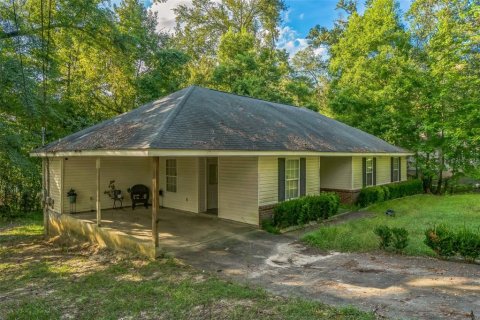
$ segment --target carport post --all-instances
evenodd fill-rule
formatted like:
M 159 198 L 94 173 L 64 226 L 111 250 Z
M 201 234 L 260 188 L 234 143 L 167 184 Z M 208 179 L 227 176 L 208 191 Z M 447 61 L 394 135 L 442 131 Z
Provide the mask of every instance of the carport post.
M 97 221 L 97 225 L 101 227 L 101 206 L 100 187 L 100 171 L 101 163 L 100 158 L 96 158 L 96 207 Z
M 159 184 L 158 180 L 159 172 L 159 157 L 153 157 L 152 160 L 152 236 L 155 249 L 159 246 L 158 225 L 158 221 L 159 199 Z

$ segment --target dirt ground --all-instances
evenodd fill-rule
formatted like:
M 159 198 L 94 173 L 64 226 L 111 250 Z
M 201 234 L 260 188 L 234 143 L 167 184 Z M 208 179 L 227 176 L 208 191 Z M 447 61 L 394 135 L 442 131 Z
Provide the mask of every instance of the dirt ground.
M 255 231 L 240 236 L 209 244 L 209 246 L 176 253 L 179 257 L 198 268 L 216 272 L 230 278 L 261 286 L 276 294 L 314 299 L 332 305 L 352 305 L 367 311 L 374 311 L 379 318 L 410 319 L 471 319 L 480 317 L 480 265 L 446 261 L 430 258 L 387 255 L 382 253 L 366 254 L 324 252 L 307 247 L 293 238 L 286 236 L 274 236 L 261 231 Z

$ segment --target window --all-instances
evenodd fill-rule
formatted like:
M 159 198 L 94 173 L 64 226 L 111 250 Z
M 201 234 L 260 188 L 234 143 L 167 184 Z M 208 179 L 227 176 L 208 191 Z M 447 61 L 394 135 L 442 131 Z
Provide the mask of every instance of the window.
M 374 170 L 373 166 L 374 166 L 373 162 L 373 158 L 366 158 L 366 175 L 365 173 L 366 179 L 366 186 L 373 186 L 374 176 Z
M 392 182 L 400 181 L 400 162 L 399 157 L 396 157 L 392 158 Z
M 176 192 L 177 190 L 177 166 L 176 159 L 167 159 L 166 162 L 166 190 L 169 192 Z
M 285 166 L 285 198 L 286 200 L 295 198 L 299 197 L 300 181 L 300 159 L 286 159 Z

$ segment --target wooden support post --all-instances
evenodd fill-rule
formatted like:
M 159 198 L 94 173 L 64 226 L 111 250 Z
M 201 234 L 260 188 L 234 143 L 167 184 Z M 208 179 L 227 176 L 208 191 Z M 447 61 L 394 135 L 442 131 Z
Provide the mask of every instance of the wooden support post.
M 43 214 L 44 234 L 46 236 L 48 235 L 49 231 L 48 207 L 47 200 L 47 173 L 46 158 L 43 158 L 42 161 L 42 196 Z
M 101 162 L 100 158 L 97 158 L 96 161 L 96 207 L 97 221 L 97 225 L 101 227 L 101 204 L 100 185 L 100 174 Z
M 152 236 L 155 249 L 158 248 L 159 244 L 158 227 L 158 222 L 159 200 L 159 184 L 158 180 L 159 172 L 159 157 L 153 157 L 152 160 L 152 200 Z

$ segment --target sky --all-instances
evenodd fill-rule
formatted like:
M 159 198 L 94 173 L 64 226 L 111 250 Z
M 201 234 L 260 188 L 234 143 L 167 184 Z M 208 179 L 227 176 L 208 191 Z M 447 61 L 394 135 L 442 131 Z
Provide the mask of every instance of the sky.
M 283 13 L 283 22 L 280 31 L 280 36 L 278 42 L 278 47 L 286 50 L 292 55 L 307 46 L 307 42 L 306 37 L 310 29 L 316 25 L 320 25 L 328 28 L 332 27 L 334 21 L 342 12 L 335 9 L 338 0 L 285 0 L 288 9 Z M 152 0 L 144 0 L 146 6 L 158 13 L 158 30 L 170 31 L 174 26 L 175 22 L 175 17 L 172 9 L 181 4 L 188 4 L 190 0 L 169 0 L 165 3 L 152 3 Z M 406 12 L 412 0 L 399 0 L 401 11 Z M 359 10 L 363 10 L 362 5 Z

